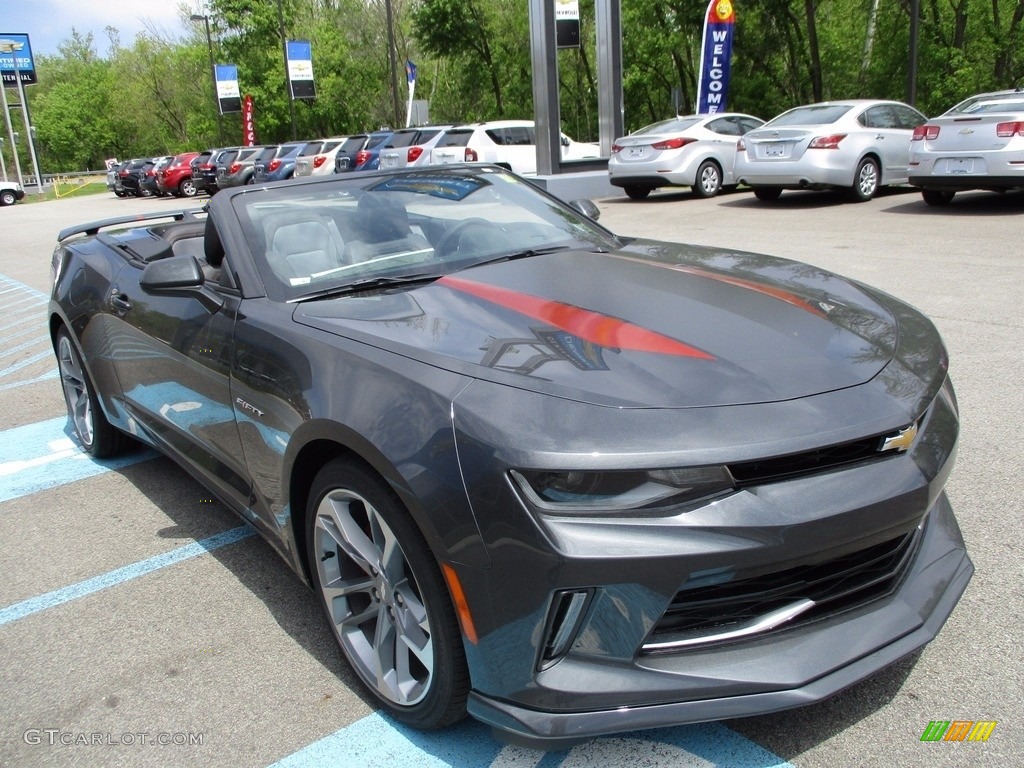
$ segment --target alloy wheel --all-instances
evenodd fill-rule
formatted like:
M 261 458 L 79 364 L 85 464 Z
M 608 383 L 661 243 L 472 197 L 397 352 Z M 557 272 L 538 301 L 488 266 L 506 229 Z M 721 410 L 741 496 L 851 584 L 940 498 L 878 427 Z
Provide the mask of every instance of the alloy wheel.
M 317 509 L 312 543 L 321 593 L 337 638 L 357 674 L 384 699 L 398 706 L 412 706 L 421 701 L 429 691 L 434 673 L 433 630 L 417 579 L 394 532 L 375 507 L 360 495 L 348 489 L 339 488 L 326 493 Z
M 58 346 L 58 360 L 60 377 L 70 417 L 73 423 L 74 429 L 79 438 L 87 448 L 92 445 L 94 438 L 94 426 L 92 406 L 88 381 L 71 341 L 66 335 L 61 335 Z

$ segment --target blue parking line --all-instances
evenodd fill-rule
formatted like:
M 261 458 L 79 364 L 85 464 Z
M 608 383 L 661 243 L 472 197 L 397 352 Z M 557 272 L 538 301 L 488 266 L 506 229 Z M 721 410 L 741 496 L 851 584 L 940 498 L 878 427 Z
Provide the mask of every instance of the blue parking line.
M 0 432 L 0 503 L 155 458 L 159 455 L 156 451 L 141 448 L 117 458 L 101 460 L 90 457 L 65 432 L 67 417 L 60 417 Z
M 379 713 L 374 713 L 272 764 L 269 768 L 317 768 L 324 765 L 334 765 L 346 768 L 375 768 L 381 765 L 414 765 L 421 768 L 560 768 L 567 765 L 634 764 L 640 750 L 646 756 L 644 764 L 691 768 L 714 766 L 733 768 L 794 768 L 792 764 L 717 722 L 624 733 L 588 742 L 562 752 L 538 752 L 507 746 L 495 740 L 487 726 L 475 721 L 467 721 L 455 727 L 435 732 L 420 732 L 395 723 Z
M 25 293 L 39 299 L 48 300 L 50 295 L 31 287 L 4 275 L 0 275 L 0 290 L 6 291 L 14 290 L 21 293 Z
M 230 530 L 97 576 L 20 602 L 0 610 L 0 626 L 38 612 L 96 592 L 214 550 L 253 536 L 256 531 L 246 524 Z
M 29 385 L 58 378 L 59 372 L 55 366 L 53 369 L 39 376 L 29 379 L 0 384 L 0 392 L 7 390 Z

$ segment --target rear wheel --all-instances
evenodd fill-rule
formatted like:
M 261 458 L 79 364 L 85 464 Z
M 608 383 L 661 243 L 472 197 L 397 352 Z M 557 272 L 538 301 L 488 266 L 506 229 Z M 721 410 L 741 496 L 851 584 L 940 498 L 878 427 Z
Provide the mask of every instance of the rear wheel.
M 87 452 L 97 458 L 113 456 L 123 450 L 128 438 L 108 422 L 100 407 L 93 386 L 75 345 L 66 328 L 62 328 L 57 334 L 57 350 L 59 373 L 69 419 L 76 437 Z
M 700 198 L 710 198 L 716 196 L 722 188 L 722 173 L 720 168 L 717 163 L 712 160 L 705 160 L 698 168 L 696 175 L 696 181 L 692 188 L 694 195 Z
M 197 188 L 195 183 L 190 177 L 181 181 L 178 188 L 179 195 L 188 198 L 194 197 L 197 193 Z
M 454 723 L 464 716 L 470 681 L 457 620 L 438 566 L 423 537 L 392 490 L 366 467 L 337 458 L 323 467 L 312 484 L 307 519 L 307 547 L 313 582 L 333 633 L 346 658 L 359 679 L 395 719 L 418 728 L 434 728 Z
M 870 157 L 866 157 L 860 161 L 855 174 L 854 184 L 849 191 L 851 199 L 856 202 L 865 202 L 872 199 L 878 191 L 880 180 L 879 167 L 877 161 Z
M 763 201 L 775 201 L 781 196 L 782 190 L 780 187 L 773 187 L 759 186 L 753 188 L 753 192 L 756 198 Z
M 937 206 L 939 207 L 948 205 L 954 198 L 956 192 L 930 189 L 923 189 L 922 196 L 925 203 L 931 206 Z
M 651 192 L 651 188 L 640 186 L 631 186 L 633 185 L 624 187 L 624 191 L 629 198 L 635 200 L 643 200 L 647 198 Z

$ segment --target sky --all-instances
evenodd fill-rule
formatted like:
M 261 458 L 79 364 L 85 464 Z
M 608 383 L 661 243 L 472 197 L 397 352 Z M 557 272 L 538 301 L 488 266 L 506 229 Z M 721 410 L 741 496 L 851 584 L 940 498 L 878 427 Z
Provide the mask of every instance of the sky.
M 180 38 L 186 31 L 179 18 L 178 7 L 182 3 L 192 12 L 203 13 L 205 6 L 203 0 L 0 0 L 0 35 L 5 33 L 28 34 L 33 54 L 55 55 L 59 44 L 70 36 L 73 28 L 82 34 L 92 32 L 95 51 L 104 57 L 109 49 L 109 40 L 104 30 L 108 25 L 119 29 L 121 45 L 130 46 L 137 33 L 156 31 L 161 37 Z

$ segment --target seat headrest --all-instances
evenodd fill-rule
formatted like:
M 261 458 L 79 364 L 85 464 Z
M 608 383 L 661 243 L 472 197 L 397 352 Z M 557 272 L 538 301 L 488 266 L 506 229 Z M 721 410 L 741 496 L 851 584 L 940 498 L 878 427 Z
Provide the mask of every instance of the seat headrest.
M 205 259 L 208 265 L 215 268 L 220 268 L 225 255 L 225 251 L 212 216 L 208 214 L 206 220 L 204 231 L 204 251 Z

